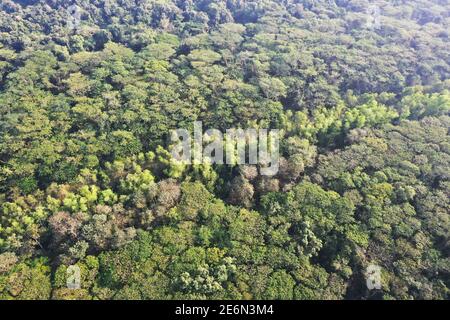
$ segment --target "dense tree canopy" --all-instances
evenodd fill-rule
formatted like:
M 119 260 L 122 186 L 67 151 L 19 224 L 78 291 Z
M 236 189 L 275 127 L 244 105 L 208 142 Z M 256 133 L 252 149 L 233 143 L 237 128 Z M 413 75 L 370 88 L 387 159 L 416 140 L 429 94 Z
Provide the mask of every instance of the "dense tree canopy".
M 198 0 L 44 1 L 0 0 L 0 299 L 448 299 L 450 294 L 450 135 L 450 3 L 442 0 L 378 1 L 375 17 L 369 0 Z M 171 161 L 168 138 L 171 128 L 193 129 L 193 121 L 202 121 L 205 129 L 256 128 L 281 130 L 280 169 L 274 177 L 260 175 L 260 165 L 178 164 Z M 368 290 L 365 277 L 368 266 L 381 266 L 382 289 Z M 70 266 L 78 266 L 81 276 L 80 289 L 69 289 L 66 284 Z

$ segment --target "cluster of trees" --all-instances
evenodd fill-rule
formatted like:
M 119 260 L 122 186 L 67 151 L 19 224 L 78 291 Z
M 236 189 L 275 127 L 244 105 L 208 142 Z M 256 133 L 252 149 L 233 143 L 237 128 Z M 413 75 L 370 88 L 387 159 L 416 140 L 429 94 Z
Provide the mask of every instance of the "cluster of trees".
M 2 1 L 0 5 L 0 299 L 446 299 L 450 293 L 450 180 L 450 40 L 450 5 L 443 0 L 379 1 L 376 17 L 371 16 L 371 3 L 365 0 L 265 1 L 204 0 L 88 1 Z M 280 169 L 274 177 L 261 176 L 259 165 L 180 165 L 171 161 L 168 138 L 171 128 L 193 128 L 194 121 L 202 121 L 205 129 L 243 127 L 280 129 L 281 141 Z M 364 272 L 373 264 L 382 268 L 382 289 L 368 290 Z M 81 289 L 67 289 L 68 267 L 74 265 L 80 267 Z

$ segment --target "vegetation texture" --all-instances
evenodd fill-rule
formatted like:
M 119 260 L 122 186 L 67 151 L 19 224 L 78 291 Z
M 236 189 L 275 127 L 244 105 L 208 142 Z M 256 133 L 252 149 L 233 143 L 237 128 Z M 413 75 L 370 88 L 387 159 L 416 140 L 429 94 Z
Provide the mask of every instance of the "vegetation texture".
M 0 299 L 448 299 L 450 287 L 450 135 L 450 3 L 446 0 L 369 1 L 365 0 L 98 0 L 94 1 L 22 0 L 0 0 Z M 259 176 L 259 166 L 198 165 L 178 166 L 171 162 L 167 135 L 172 128 L 193 128 L 193 121 L 203 121 L 204 128 L 269 128 L 282 130 L 280 171 L 276 177 Z M 381 289 L 369 290 L 366 285 L 366 271 L 369 265 L 381 266 Z M 74 265 L 81 269 L 81 289 L 67 289 L 68 267 Z M 79 8 L 79 18 L 70 14 L 69 5 Z M 375 4 L 379 15 L 373 15 L 369 9 Z

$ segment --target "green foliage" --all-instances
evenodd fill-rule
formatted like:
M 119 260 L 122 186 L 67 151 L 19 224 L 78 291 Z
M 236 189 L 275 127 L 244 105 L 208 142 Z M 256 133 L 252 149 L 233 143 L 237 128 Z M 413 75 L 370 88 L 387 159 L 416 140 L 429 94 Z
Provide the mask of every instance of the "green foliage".
M 68 28 L 67 2 L 47 1 L 2 1 L 0 12 L 0 299 L 445 299 L 449 299 L 449 221 L 450 115 L 449 4 L 443 0 L 379 1 L 382 26 L 369 27 L 365 10 L 371 4 L 369 0 L 351 1 L 241 1 L 207 0 L 179 1 L 72 1 L 85 13 L 76 28 Z M 170 151 L 170 130 L 181 128 L 192 130 L 194 121 L 202 121 L 205 129 L 254 128 L 278 129 L 281 136 L 279 170 L 274 177 L 261 176 L 261 165 L 184 164 L 174 161 Z M 364 274 L 371 263 L 382 267 L 382 289 L 371 291 L 366 288 Z M 81 271 L 81 289 L 66 288 L 68 266 L 77 265 Z
M 212 196 L 206 188 L 199 182 L 191 183 L 185 182 L 181 187 L 182 195 L 180 203 L 177 209 L 180 213 L 182 219 L 194 219 L 208 204 L 212 200 Z
M 293 289 L 295 285 L 295 282 L 291 276 L 283 270 L 277 271 L 270 275 L 268 282 L 266 291 L 264 295 L 264 298 L 272 300 L 292 300 L 293 296 Z
M 0 273 L 0 299 L 5 300 L 15 299 L 22 300 L 46 300 L 50 298 L 51 291 L 50 274 L 50 269 L 45 258 L 40 258 L 29 261 L 18 263 L 8 271 Z

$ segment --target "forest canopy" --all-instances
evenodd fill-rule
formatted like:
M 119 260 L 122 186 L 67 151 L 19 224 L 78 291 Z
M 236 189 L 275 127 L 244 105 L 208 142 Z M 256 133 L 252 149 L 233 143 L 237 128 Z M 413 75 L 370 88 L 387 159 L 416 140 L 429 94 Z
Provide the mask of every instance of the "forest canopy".
M 446 0 L 371 1 L 365 0 L 77 0 L 0 0 L 0 299 L 430 299 L 449 299 L 450 291 L 450 2 Z M 262 176 L 258 165 L 174 165 L 169 150 L 169 131 L 179 128 L 193 129 L 194 121 L 202 121 L 205 129 L 264 128 L 281 130 L 280 169 L 275 177 Z M 367 269 L 374 264 L 381 269 L 381 287 L 372 290 L 366 285 Z M 69 269 L 75 265 L 80 271 L 80 288 L 67 288 Z

